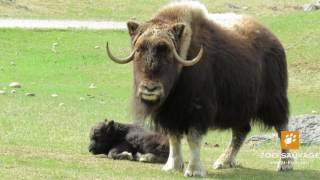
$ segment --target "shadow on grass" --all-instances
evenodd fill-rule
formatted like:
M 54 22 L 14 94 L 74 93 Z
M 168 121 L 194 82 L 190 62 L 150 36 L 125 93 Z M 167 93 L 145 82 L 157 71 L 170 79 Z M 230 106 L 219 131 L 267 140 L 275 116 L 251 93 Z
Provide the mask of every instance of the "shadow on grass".
M 237 168 L 233 169 L 217 170 L 209 171 L 207 178 L 213 179 L 263 179 L 274 180 L 279 179 L 283 180 L 284 179 L 315 179 L 319 179 L 320 177 L 320 171 L 314 170 L 296 170 L 285 172 L 280 172 L 269 170 L 256 169 L 248 168 Z

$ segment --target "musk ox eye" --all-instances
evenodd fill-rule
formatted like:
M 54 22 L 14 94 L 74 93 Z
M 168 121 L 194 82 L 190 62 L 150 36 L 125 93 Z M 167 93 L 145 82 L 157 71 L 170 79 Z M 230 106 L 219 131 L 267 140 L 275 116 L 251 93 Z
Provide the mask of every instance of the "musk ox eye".
M 140 44 L 142 45 L 138 46 L 137 51 L 138 53 L 143 52 L 147 49 L 147 46 L 144 44 Z

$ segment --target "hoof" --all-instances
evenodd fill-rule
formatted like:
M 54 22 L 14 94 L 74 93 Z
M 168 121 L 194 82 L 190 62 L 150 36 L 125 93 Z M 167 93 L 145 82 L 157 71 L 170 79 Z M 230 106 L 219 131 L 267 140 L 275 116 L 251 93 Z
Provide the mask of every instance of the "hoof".
M 294 159 L 292 158 L 284 158 L 280 160 L 278 164 L 277 170 L 280 171 L 288 171 L 293 170 L 293 163 Z
M 174 159 L 175 158 L 169 158 L 166 163 L 163 167 L 162 170 L 167 171 L 182 171 L 184 167 L 184 164 L 182 158 L 178 158 Z
M 203 166 L 201 165 L 188 165 L 188 167 L 185 172 L 184 175 L 186 177 L 206 177 L 207 173 L 207 172 Z
M 150 153 L 142 155 L 141 156 L 139 159 L 140 162 L 150 162 L 151 163 L 156 161 L 156 156 L 153 154 Z
M 235 161 L 225 161 L 223 162 L 219 160 L 218 160 L 214 163 L 213 168 L 216 169 L 225 169 L 232 168 L 236 167 L 236 165 Z
M 114 159 L 125 160 L 133 160 L 133 158 L 132 153 L 125 151 L 121 153 Z

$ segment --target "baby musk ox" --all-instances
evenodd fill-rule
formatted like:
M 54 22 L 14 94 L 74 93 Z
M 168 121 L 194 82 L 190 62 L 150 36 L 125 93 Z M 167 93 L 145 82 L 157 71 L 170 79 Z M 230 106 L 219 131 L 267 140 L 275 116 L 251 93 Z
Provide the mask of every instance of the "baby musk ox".
M 249 17 L 233 14 L 218 18 L 214 15 L 208 13 L 205 7 L 200 2 L 179 2 L 168 5 L 159 10 L 150 20 L 144 23 L 130 22 L 126 23 L 131 37 L 132 52 L 127 58 L 118 58 L 113 55 L 107 43 L 106 51 L 110 59 L 119 64 L 133 62 L 134 76 L 134 89 L 133 108 L 137 119 L 148 119 L 169 136 L 170 152 L 169 157 L 162 170 L 166 171 L 175 170 L 182 170 L 184 165 L 181 153 L 181 138 L 185 133 L 191 153 L 190 160 L 185 172 L 185 176 L 206 176 L 206 171 L 200 159 L 200 151 L 202 136 L 210 129 L 232 129 L 231 143 L 224 153 L 215 162 L 213 167 L 217 169 L 234 167 L 237 154 L 251 128 L 250 125 L 252 121 L 261 122 L 268 127 L 274 127 L 278 134 L 282 131 L 288 129 L 288 108 L 287 89 L 288 83 L 286 57 L 283 47 L 277 38 L 265 27 Z M 279 171 L 292 170 L 292 159 L 282 155 L 278 167 Z M 290 153 L 286 150 L 282 149 L 282 153 Z
M 160 134 L 148 131 L 141 127 L 137 125 L 117 123 L 112 120 L 111 121 L 105 120 L 104 122 L 100 122 L 93 126 L 90 133 L 90 137 L 89 152 L 96 155 L 99 154 L 104 154 L 113 159 L 120 159 L 135 160 L 143 162 L 159 163 L 163 163 L 168 158 L 169 154 L 169 145 L 167 137 Z

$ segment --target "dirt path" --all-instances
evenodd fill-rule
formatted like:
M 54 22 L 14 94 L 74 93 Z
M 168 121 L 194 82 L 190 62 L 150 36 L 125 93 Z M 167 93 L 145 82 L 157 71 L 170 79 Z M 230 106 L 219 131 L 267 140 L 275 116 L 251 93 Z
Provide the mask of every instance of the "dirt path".
M 17 28 L 32 29 L 36 28 L 37 29 L 71 29 L 69 28 L 76 29 L 97 29 L 95 30 L 104 29 L 114 29 L 112 30 L 126 29 L 126 25 L 125 22 L 105 21 L 89 21 L 67 20 L 42 20 L 20 19 L 0 19 L 0 28 Z
M 119 30 L 123 30 L 127 29 L 125 22 L 111 21 L 98 21 L 90 20 L 92 21 L 70 20 L 48 20 L 26 19 L 12 19 L 0 18 L 0 28 L 13 28 L 36 29 L 89 29 L 93 29 L 100 30 L 98 29 Z M 209 18 L 219 24 L 226 27 L 231 27 L 240 20 L 243 16 L 232 13 L 216 13 L 214 14 L 209 14 Z

